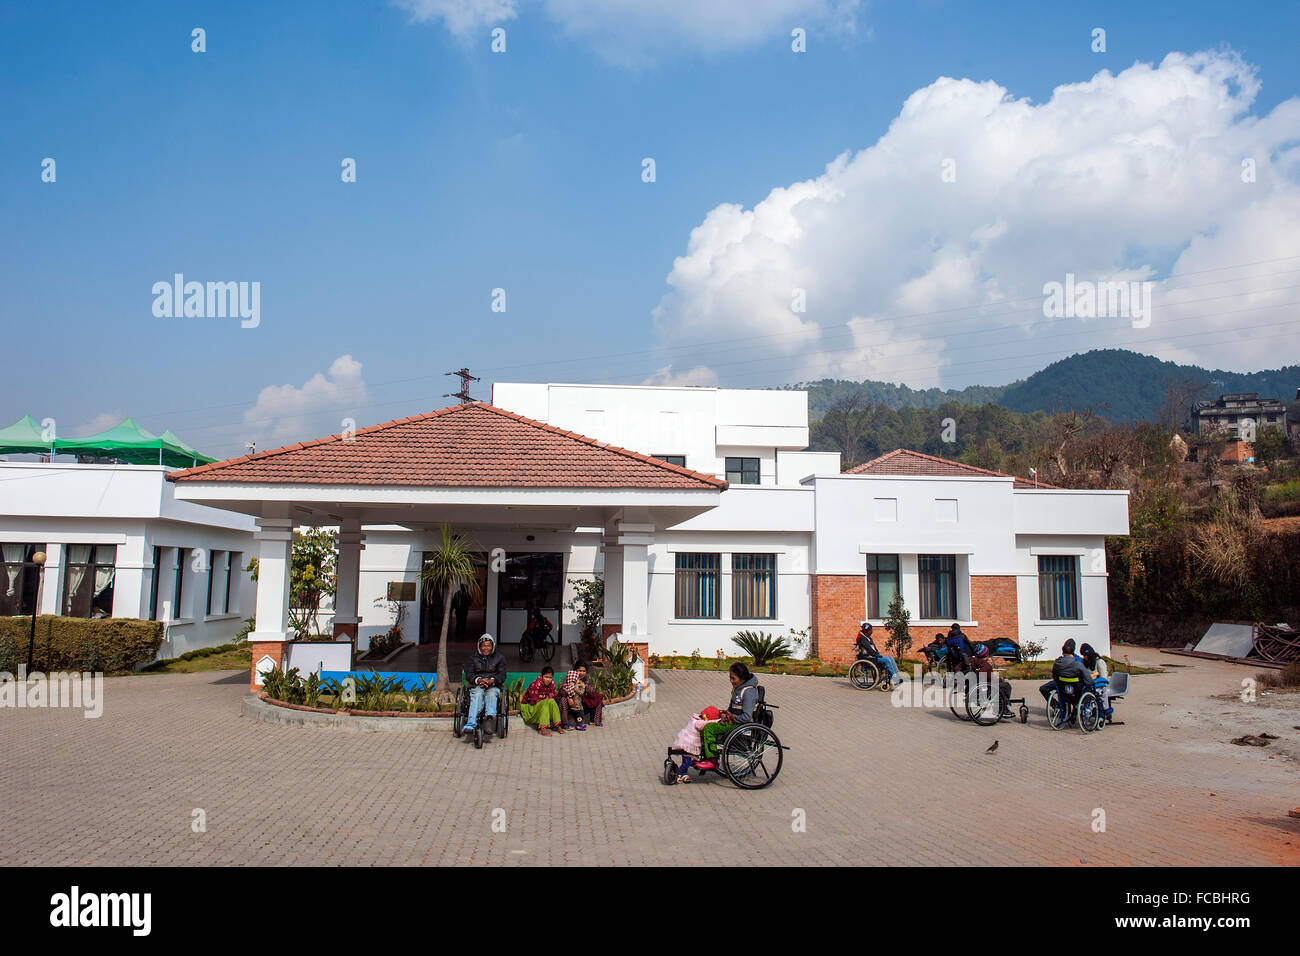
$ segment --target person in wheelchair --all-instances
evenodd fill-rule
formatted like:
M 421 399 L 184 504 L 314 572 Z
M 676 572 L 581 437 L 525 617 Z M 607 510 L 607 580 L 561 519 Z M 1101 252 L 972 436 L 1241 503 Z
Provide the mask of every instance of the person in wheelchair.
M 465 666 L 465 678 L 468 684 L 470 693 L 468 714 L 464 726 L 465 732 L 471 732 L 477 727 L 480 709 L 483 710 L 485 733 L 495 733 L 499 699 L 506 680 L 507 667 L 505 657 L 496 648 L 496 643 L 492 635 L 484 633 L 479 641 L 477 651 Z
M 986 645 L 981 643 L 976 645 L 972 665 L 979 681 L 992 682 L 994 672 L 991 662 L 991 655 Z M 1013 716 L 1010 705 L 1012 689 L 1009 681 L 999 679 L 999 718 L 1008 718 Z
M 861 621 L 860 630 L 855 643 L 856 660 L 870 660 L 878 666 L 882 665 L 888 672 L 891 686 L 898 682 L 898 669 L 893 656 L 881 654 L 874 644 L 872 637 L 873 627 L 868 621 Z
M 1051 680 L 1040 686 L 1039 690 L 1046 701 L 1050 701 L 1051 692 L 1058 687 L 1058 680 L 1063 678 L 1069 682 L 1079 681 L 1080 691 L 1092 688 L 1093 683 L 1091 673 L 1075 653 L 1076 647 L 1074 639 L 1067 639 L 1062 646 L 1062 655 L 1053 663 Z
M 714 769 L 718 749 L 718 740 L 737 724 L 752 720 L 755 707 L 758 702 L 758 680 L 743 662 L 737 661 L 729 668 L 729 679 L 734 691 L 726 711 L 720 714 L 720 719 L 705 725 L 701 730 L 701 759 L 695 764 L 702 769 Z
M 962 672 L 969 672 L 972 667 L 972 660 L 974 649 L 973 644 L 960 628 L 959 624 L 953 622 L 945 642 L 948 655 L 952 655 L 951 659 L 954 664 L 960 660 Z
M 1094 673 L 1092 687 L 1099 699 L 1102 717 L 1109 721 L 1113 716 L 1113 709 L 1109 701 L 1109 679 L 1108 666 L 1104 658 L 1095 651 L 1090 644 L 1084 643 L 1079 649 L 1080 657 L 1085 668 Z

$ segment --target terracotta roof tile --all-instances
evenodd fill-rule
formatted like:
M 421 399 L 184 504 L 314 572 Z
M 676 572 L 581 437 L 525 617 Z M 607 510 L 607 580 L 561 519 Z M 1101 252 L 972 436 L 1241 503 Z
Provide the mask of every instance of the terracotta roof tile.
M 1054 489 L 1054 486 L 1040 481 L 1036 482 L 947 459 L 916 452 L 909 449 L 898 449 L 848 470 L 846 474 L 898 476 L 961 477 L 984 476 L 1014 478 L 1014 489 L 1042 488 Z
M 467 403 L 360 429 L 347 442 L 338 434 L 170 473 L 170 481 L 460 487 L 624 488 L 702 490 L 727 488 L 724 480 L 557 428 L 484 403 Z

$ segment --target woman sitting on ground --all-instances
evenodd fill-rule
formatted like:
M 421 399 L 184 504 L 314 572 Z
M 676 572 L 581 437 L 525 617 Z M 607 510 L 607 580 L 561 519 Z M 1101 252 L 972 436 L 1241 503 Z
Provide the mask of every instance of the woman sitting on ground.
M 559 705 L 563 729 L 570 730 L 570 716 L 576 720 L 576 730 L 585 731 L 584 716 L 589 717 L 593 726 L 600 727 L 603 723 L 603 696 L 588 680 L 586 662 L 578 661 L 560 686 Z
M 554 672 L 552 667 L 548 665 L 543 668 L 539 677 L 532 682 L 524 693 L 521 704 L 521 714 L 526 724 L 535 725 L 541 736 L 552 736 L 552 731 L 564 734 L 564 730 L 560 725 L 560 712 L 556 697 L 557 688 L 554 682 Z

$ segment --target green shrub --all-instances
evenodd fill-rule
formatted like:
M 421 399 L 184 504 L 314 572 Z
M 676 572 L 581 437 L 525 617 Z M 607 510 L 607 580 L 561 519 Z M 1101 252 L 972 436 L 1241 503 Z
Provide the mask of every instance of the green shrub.
M 106 673 L 126 672 L 153 660 L 162 644 L 165 629 L 162 622 L 123 618 L 91 619 L 44 615 L 37 617 L 33 650 L 33 669 L 39 671 L 102 671 Z M 18 665 L 26 665 L 31 622 L 29 617 L 0 617 L 0 671 L 17 672 Z
M 760 632 L 742 631 L 733 638 L 734 642 L 753 658 L 754 666 L 761 667 L 780 657 L 789 656 L 794 650 L 784 638 Z
M 604 666 L 590 670 L 591 680 L 599 692 L 606 697 L 614 699 L 624 697 L 631 693 L 635 678 L 633 668 L 638 658 L 637 650 L 633 644 L 611 640 L 604 653 Z

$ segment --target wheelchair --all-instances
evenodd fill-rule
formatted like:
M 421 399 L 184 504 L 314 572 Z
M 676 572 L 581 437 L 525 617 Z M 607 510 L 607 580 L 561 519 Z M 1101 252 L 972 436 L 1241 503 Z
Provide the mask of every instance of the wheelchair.
M 884 692 L 890 691 L 893 686 L 893 681 L 880 653 L 873 643 L 868 651 L 858 651 L 858 658 L 849 668 L 848 677 L 852 686 L 864 690 L 877 689 Z
M 783 761 L 783 751 L 789 748 L 782 745 L 772 729 L 774 705 L 766 702 L 764 687 L 757 686 L 758 699 L 750 721 L 737 723 L 718 740 L 718 751 L 714 768 L 707 770 L 691 765 L 700 776 L 713 772 L 730 780 L 734 786 L 742 789 L 757 790 L 769 786 L 779 775 Z M 670 786 L 677 782 L 679 767 L 674 758 L 688 755 L 685 751 L 669 746 L 663 768 L 663 783 Z
M 455 738 L 460 739 L 465 733 L 464 726 L 469 717 L 470 695 L 471 690 L 466 675 L 462 672 L 461 683 L 456 692 L 452 731 Z M 498 698 L 498 712 L 496 716 L 496 736 L 501 739 L 507 738 L 509 718 L 509 698 L 506 686 L 501 686 Z M 481 713 L 471 733 L 475 749 L 481 749 L 485 738 Z
M 966 688 L 964 703 L 967 719 L 980 726 L 991 726 L 1005 720 L 1017 720 L 1024 725 L 1028 722 L 1029 710 L 1025 698 L 1007 698 L 1008 707 L 1018 705 L 1017 710 L 1003 714 L 1001 710 L 1000 690 L 995 692 L 993 682 L 977 676 Z
M 1102 713 L 1100 699 L 1089 685 L 1084 685 L 1079 678 L 1056 677 L 1054 681 L 1055 686 L 1049 694 L 1047 705 L 1048 724 L 1055 730 L 1060 730 L 1071 724 L 1076 724 L 1085 734 L 1104 728 L 1106 720 Z

